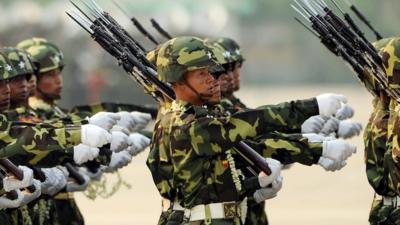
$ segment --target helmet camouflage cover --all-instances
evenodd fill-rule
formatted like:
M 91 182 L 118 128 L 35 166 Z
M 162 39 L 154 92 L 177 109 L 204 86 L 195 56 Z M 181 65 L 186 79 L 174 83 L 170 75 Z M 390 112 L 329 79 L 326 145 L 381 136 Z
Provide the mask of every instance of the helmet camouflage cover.
M 9 61 L 5 53 L 1 52 L 0 53 L 0 80 L 5 80 L 15 76 L 17 73 L 16 71 Z
M 32 57 L 35 61 L 39 62 L 40 66 L 40 73 L 44 73 L 56 69 L 61 69 L 65 66 L 63 53 L 61 51 L 55 44 L 45 39 L 41 38 L 31 38 L 20 42 L 17 46 L 18 48 L 26 50 Z
M 23 75 L 29 75 L 34 73 L 34 72 L 31 59 L 27 52 L 18 49 L 14 47 L 6 47 L 1 50 L 7 57 L 12 67 L 16 70 L 16 74 L 12 77 Z
M 386 46 L 381 49 L 381 51 L 383 62 L 388 78 L 389 87 L 395 89 L 400 89 L 400 37 L 390 39 L 387 43 Z
M 231 56 L 230 56 L 234 63 L 235 62 L 242 62 L 245 60 L 241 52 L 240 47 L 237 42 L 230 38 L 222 37 L 218 38 L 214 38 L 208 39 L 209 42 L 214 43 L 214 42 L 218 43 L 225 49 L 230 52 Z
M 235 62 L 235 58 L 236 59 L 232 53 L 231 55 L 231 52 L 214 39 L 205 39 L 205 43 L 208 45 L 212 46 L 215 49 L 216 53 L 216 57 L 218 61 L 221 65 L 228 63 L 230 63 Z
M 207 46 L 201 38 L 187 36 L 189 37 L 180 37 L 172 39 L 162 45 L 159 51 L 157 59 L 157 71 L 161 81 L 173 83 L 183 78 L 186 72 L 204 68 L 210 68 L 210 72 L 217 70 L 224 70 L 217 61 L 210 46 Z

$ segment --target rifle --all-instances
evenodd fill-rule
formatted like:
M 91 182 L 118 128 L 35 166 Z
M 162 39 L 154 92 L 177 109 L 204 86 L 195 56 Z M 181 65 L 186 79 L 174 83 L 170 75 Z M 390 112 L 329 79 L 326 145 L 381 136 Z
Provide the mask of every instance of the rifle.
M 130 17 L 130 19 L 133 23 L 134 25 L 139 31 L 140 32 L 154 44 L 157 45 L 161 44 L 147 31 L 135 17 Z M 123 12 L 123 14 L 129 18 L 129 16 L 123 8 L 114 0 L 112 0 L 115 5 Z
M 17 179 L 19 180 L 23 180 L 24 176 L 23 171 L 19 169 L 16 165 L 9 160 L 7 159 L 0 159 L 0 167 L 6 172 L 12 175 Z M 26 188 L 26 189 L 30 191 L 32 193 L 36 191 L 36 190 L 35 186 L 32 185 Z
M 374 96 L 379 96 L 379 91 L 368 88 L 371 83 L 376 83 L 380 90 L 384 91 L 385 94 L 395 100 L 400 101 L 400 91 L 389 88 L 389 83 L 385 72 L 383 66 L 381 57 L 374 48 L 371 48 L 372 44 L 363 37 L 361 30 L 355 24 L 349 25 L 351 18 L 346 20 L 347 23 L 334 13 L 323 0 L 319 0 L 313 3 L 314 5 L 307 0 L 294 0 L 298 7 L 291 5 L 293 9 L 306 19 L 306 21 L 312 25 L 309 27 L 298 19 L 295 20 L 299 22 L 309 30 L 314 30 L 313 35 L 317 34 L 317 36 L 321 41 L 331 52 L 340 57 L 351 66 L 359 79 Z M 372 80 L 366 80 L 366 73 L 372 76 Z
M 371 30 L 375 35 L 377 40 L 381 40 L 383 37 L 371 24 L 368 20 L 358 9 L 355 5 L 351 3 L 347 0 L 343 0 L 349 7 L 353 12 L 365 25 L 371 29 Z
M 168 40 L 172 39 L 172 36 L 164 29 L 163 29 L 155 19 L 151 18 L 151 20 L 150 20 L 154 28 L 164 37 Z
M 86 19 L 76 14 L 67 12 L 70 17 L 92 36 L 95 41 L 109 53 L 116 58 L 127 73 L 133 76 L 138 83 L 144 88 L 146 92 L 152 95 L 158 101 L 164 101 L 164 96 L 171 100 L 175 100 L 175 94 L 171 86 L 160 81 L 157 77 L 157 73 L 150 64 L 151 64 L 144 55 L 135 48 L 130 46 L 132 43 L 127 36 L 123 36 L 124 30 L 111 16 L 100 8 L 95 8 L 96 12 L 90 13 L 99 15 L 94 18 L 88 17 L 86 13 L 83 15 Z M 263 157 L 244 143 L 240 142 L 235 145 L 236 150 L 251 164 L 268 175 L 272 173 L 264 157 Z M 96 5 L 93 0 L 91 0 L 94 6 Z M 157 93 L 157 92 L 162 94 L 160 97 Z M 78 9 L 81 13 L 84 10 Z M 148 88 L 152 86 L 152 90 Z

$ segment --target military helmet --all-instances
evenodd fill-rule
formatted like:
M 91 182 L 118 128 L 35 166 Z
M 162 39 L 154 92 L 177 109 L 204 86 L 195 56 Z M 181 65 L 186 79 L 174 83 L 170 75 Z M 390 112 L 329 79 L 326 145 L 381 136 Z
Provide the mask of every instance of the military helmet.
M 222 58 L 220 57 L 218 61 L 221 65 L 229 63 L 235 62 L 235 59 L 233 54 L 231 54 L 231 52 L 218 42 L 217 39 L 205 39 L 206 44 L 209 45 L 210 45 L 216 49 L 217 53 L 216 58 L 218 56 L 222 56 Z
M 18 44 L 17 47 L 26 51 L 31 54 L 32 58 L 40 64 L 40 68 L 39 73 L 44 73 L 56 69 L 61 69 L 65 66 L 64 61 L 64 57 L 62 51 L 53 43 L 45 39 L 41 38 L 32 38 L 23 41 Z
M 156 64 L 158 53 L 160 49 L 161 45 L 158 45 L 157 47 L 147 52 L 146 57 L 149 62 L 154 65 L 156 65 Z
M 224 48 L 228 51 L 230 52 L 231 56 L 230 56 L 233 61 L 236 62 L 242 62 L 245 60 L 241 52 L 240 47 L 237 42 L 230 38 L 222 37 L 218 38 L 212 38 L 207 40 L 210 42 L 215 42 L 220 44 Z
M 204 68 L 210 68 L 210 72 L 212 72 L 211 70 L 223 69 L 217 61 L 216 61 L 211 48 L 205 44 L 203 40 L 199 38 L 195 37 L 185 36 L 187 37 L 180 37 L 172 39 L 168 41 L 162 45 L 158 54 L 157 61 L 157 71 L 161 80 L 165 82 L 170 82 L 172 83 L 182 79 L 186 72 Z
M 6 54 L 2 52 L 0 52 L 0 80 L 5 80 L 16 76 L 17 72 L 8 59 Z
M 7 57 L 12 66 L 16 71 L 15 75 L 13 77 L 17 76 L 26 75 L 30 75 L 34 73 L 32 62 L 29 55 L 26 51 L 18 49 L 14 47 L 6 47 L 1 50 Z
M 381 51 L 383 63 L 388 79 L 389 87 L 395 89 L 400 89 L 400 37 L 396 37 L 388 41 L 385 47 L 383 47 Z
M 385 48 L 387 44 L 392 40 L 393 40 L 393 37 L 389 37 L 391 38 L 387 38 L 381 39 L 377 41 L 372 43 L 375 49 L 379 52 L 384 49 L 384 46 Z

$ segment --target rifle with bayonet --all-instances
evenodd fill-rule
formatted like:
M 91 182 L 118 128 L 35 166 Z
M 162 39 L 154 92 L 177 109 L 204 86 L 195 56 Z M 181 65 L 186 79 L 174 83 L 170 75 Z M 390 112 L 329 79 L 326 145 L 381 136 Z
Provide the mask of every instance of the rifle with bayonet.
M 155 19 L 151 18 L 151 20 L 150 20 L 153 26 L 159 33 L 160 34 L 165 38 L 168 40 L 172 39 L 172 36 L 164 29 L 163 29 Z
M 379 91 L 383 91 L 388 96 L 398 101 L 400 100 L 400 92 L 389 88 L 388 80 L 383 66 L 381 57 L 373 46 L 365 37 L 355 23 L 348 25 L 353 21 L 347 13 L 348 19 L 343 20 L 331 10 L 327 4 L 322 0 L 313 1 L 305 0 L 294 0 L 297 6 L 291 5 L 293 9 L 305 18 L 310 25 L 309 26 L 297 18 L 295 19 L 309 30 L 313 30 L 313 34 L 317 36 L 326 47 L 334 54 L 343 58 L 352 67 L 360 81 L 364 84 L 371 93 L 378 96 L 380 94 L 368 87 L 376 85 L 379 87 Z M 372 80 L 367 78 L 369 74 Z M 335 0 L 331 0 L 336 5 Z
M 87 8 L 94 8 L 95 12 L 91 12 L 91 15 L 98 15 L 93 18 L 89 17 L 87 13 L 83 13 L 83 17 L 75 12 L 67 12 L 68 15 L 91 35 L 93 39 L 109 53 L 117 59 L 126 72 L 134 77 L 137 82 L 144 88 L 146 92 L 152 95 L 158 101 L 163 102 L 165 97 L 171 100 L 175 100 L 175 94 L 170 85 L 162 82 L 157 78 L 157 74 L 155 70 L 155 66 L 148 61 L 143 52 L 133 46 L 133 42 L 127 35 L 123 35 L 126 31 L 113 19 L 110 20 L 111 16 L 105 12 L 92 0 L 92 7 Z M 235 146 L 239 154 L 243 156 L 251 165 L 269 175 L 272 173 L 264 158 L 246 144 L 244 142 L 240 142 Z M 83 9 L 77 9 L 82 13 Z

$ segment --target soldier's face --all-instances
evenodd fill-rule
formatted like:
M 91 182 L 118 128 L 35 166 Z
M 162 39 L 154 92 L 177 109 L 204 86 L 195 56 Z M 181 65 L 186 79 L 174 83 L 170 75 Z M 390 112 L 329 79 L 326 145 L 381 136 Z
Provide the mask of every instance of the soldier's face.
M 218 79 L 219 82 L 222 95 L 226 94 L 228 92 L 231 85 L 231 80 L 232 80 L 230 76 L 226 73 L 222 74 L 221 74 Z
M 47 72 L 41 74 L 37 81 L 37 89 L 39 89 L 42 93 L 46 95 L 46 97 L 55 100 L 60 99 L 63 85 L 63 79 L 61 75 L 61 71 L 58 69 Z
M 25 102 L 28 97 L 29 92 L 28 91 L 28 81 L 26 76 L 18 76 L 13 78 L 9 80 L 10 94 L 11 102 L 16 103 L 21 103 Z
M 3 111 L 9 109 L 10 105 L 10 88 L 7 80 L 1 80 L 0 83 L 0 111 Z
M 241 67 L 241 63 L 236 63 L 233 71 L 233 91 L 238 91 L 240 88 L 240 83 Z
M 32 74 L 30 79 L 28 83 L 28 90 L 29 96 L 34 96 L 35 94 L 36 88 L 36 84 L 37 80 L 36 75 Z
M 187 94 L 191 95 L 192 98 L 197 101 L 201 104 L 208 103 L 216 103 L 220 101 L 221 96 L 221 92 L 219 82 L 209 73 L 208 68 L 203 68 L 205 69 L 200 69 L 188 72 L 186 75 L 186 82 L 192 86 L 197 92 L 196 94 L 187 87 Z M 200 94 L 201 98 L 197 95 Z

